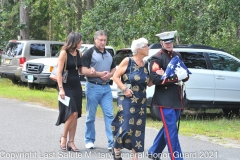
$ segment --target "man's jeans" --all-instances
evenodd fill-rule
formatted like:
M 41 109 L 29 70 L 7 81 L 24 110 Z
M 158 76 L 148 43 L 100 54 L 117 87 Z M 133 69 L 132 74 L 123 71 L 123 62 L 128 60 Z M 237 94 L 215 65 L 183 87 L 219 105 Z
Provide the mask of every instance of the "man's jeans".
M 94 143 L 95 139 L 95 120 L 98 104 L 100 105 L 104 116 L 105 127 L 105 131 L 108 139 L 108 147 L 112 147 L 113 143 L 113 138 L 111 129 L 111 125 L 113 118 L 114 120 L 113 111 L 113 104 L 112 106 L 113 101 L 111 89 L 109 84 L 105 85 L 99 85 L 87 82 L 86 83 L 86 101 L 87 99 L 86 106 L 86 116 L 85 135 L 85 143 L 89 143 L 90 142 Z

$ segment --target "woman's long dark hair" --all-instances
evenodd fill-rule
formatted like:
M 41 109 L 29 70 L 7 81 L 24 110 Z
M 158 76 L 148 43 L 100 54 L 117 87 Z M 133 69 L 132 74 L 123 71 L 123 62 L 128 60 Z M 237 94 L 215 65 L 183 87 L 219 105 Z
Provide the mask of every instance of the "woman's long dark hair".
M 67 37 L 67 38 L 64 45 L 63 44 L 62 50 L 65 50 L 71 52 L 75 51 L 77 48 L 77 46 L 82 39 L 82 37 L 80 33 L 76 32 L 71 32 Z

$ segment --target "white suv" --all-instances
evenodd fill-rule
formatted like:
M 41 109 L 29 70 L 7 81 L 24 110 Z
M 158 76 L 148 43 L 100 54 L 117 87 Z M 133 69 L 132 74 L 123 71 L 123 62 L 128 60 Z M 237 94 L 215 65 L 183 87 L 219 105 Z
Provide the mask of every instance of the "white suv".
M 225 52 L 215 48 L 207 46 L 199 45 L 181 45 L 175 46 L 173 50 L 180 53 L 186 66 L 187 66 L 192 73 L 189 80 L 185 83 L 186 99 L 186 108 L 222 108 L 224 113 L 227 114 L 231 111 L 232 112 L 239 113 L 240 103 L 240 60 L 233 56 Z M 156 107 L 152 107 L 152 97 L 156 86 L 152 86 L 147 88 L 147 105 L 151 111 L 151 115 L 155 118 L 159 119 L 156 113 Z M 131 49 L 123 49 L 116 51 L 116 56 L 114 57 L 116 64 L 119 64 L 123 58 L 127 57 L 132 56 Z M 156 47 L 150 46 L 149 55 L 143 59 L 150 61 L 151 56 L 157 53 L 160 49 L 160 47 Z

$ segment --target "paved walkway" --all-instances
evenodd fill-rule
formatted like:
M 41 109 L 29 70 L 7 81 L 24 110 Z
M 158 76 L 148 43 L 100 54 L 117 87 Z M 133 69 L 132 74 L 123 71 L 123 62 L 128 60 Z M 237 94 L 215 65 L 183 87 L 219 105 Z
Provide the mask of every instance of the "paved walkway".
M 96 130 L 97 132 L 95 145 L 96 149 L 89 150 L 85 148 L 83 137 L 84 137 L 84 129 L 85 117 L 79 118 L 75 142 L 77 147 L 82 151 L 80 153 L 66 152 L 61 152 L 59 146 L 59 139 L 64 125 L 58 126 L 60 127 L 55 126 L 58 114 L 57 110 L 47 108 L 42 106 L 10 99 L 0 98 L 0 118 L 1 122 L 0 129 L 0 159 L 6 160 L 9 159 L 45 159 L 49 160 L 50 159 L 54 160 L 59 159 L 72 159 L 93 160 L 108 160 L 113 159 L 111 154 L 107 150 L 107 141 L 103 127 L 104 123 L 102 118 L 97 118 L 96 125 Z M 185 158 L 191 160 L 209 159 L 214 160 L 236 160 L 240 159 L 240 149 L 235 146 L 224 147 L 224 146 L 215 144 L 204 140 L 200 140 L 196 138 L 188 137 L 180 135 L 180 141 Z M 139 160 L 149 160 L 146 156 L 147 150 L 151 145 L 158 131 L 151 128 L 146 128 L 145 145 L 145 151 L 146 152 L 139 154 Z M 131 152 L 126 149 L 122 150 L 124 156 L 122 160 L 131 160 Z M 163 156 L 167 157 L 167 150 L 165 149 Z M 169 158 L 161 158 L 164 160 L 169 160 Z

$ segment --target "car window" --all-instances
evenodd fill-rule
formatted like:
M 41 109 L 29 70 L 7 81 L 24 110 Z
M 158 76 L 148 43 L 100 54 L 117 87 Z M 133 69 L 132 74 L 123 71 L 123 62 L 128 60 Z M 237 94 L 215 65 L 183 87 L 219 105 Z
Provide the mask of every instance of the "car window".
M 80 50 L 83 55 L 85 51 L 89 49 L 89 47 L 83 46 L 82 47 L 81 45 Z M 106 48 L 107 51 L 113 56 L 114 56 L 114 50 L 110 48 Z
M 114 55 L 114 60 L 116 65 L 119 65 L 124 58 L 127 57 L 132 57 L 133 55 L 132 56 L 132 51 L 130 50 L 121 50 L 117 51 L 117 52 L 115 56 Z
M 52 44 L 50 45 L 51 49 L 51 56 L 54 57 L 58 54 L 57 53 L 62 49 L 60 48 L 64 45 L 58 44 Z
M 31 44 L 30 47 L 30 55 L 35 56 L 45 56 L 45 44 Z
M 5 54 L 9 56 L 17 56 L 22 54 L 22 50 L 24 46 L 24 44 L 22 43 L 11 43 L 13 42 L 9 43 L 8 44 L 6 48 L 3 53 L 4 54 Z
M 209 55 L 211 63 L 212 63 L 214 71 L 215 70 L 220 70 L 229 71 L 240 72 L 240 62 L 237 61 L 231 57 L 230 57 L 226 55 L 218 54 L 214 53 L 210 53 Z
M 85 46 L 81 46 L 80 49 L 80 50 L 82 54 L 89 48 Z
M 149 49 L 161 49 L 162 47 L 160 43 L 156 43 L 149 45 Z
M 199 52 L 180 52 L 181 56 L 182 54 L 183 61 L 187 68 L 203 69 L 207 69 L 206 61 L 204 57 L 203 53 Z
M 107 51 L 113 56 L 114 56 L 114 50 L 109 48 L 106 48 Z

